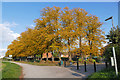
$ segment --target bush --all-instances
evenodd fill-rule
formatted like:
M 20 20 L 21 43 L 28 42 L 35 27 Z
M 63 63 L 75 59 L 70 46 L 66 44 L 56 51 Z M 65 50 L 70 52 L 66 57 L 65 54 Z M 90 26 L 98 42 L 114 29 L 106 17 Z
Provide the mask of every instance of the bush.
M 35 62 L 40 62 L 40 60 L 35 60 Z
M 74 63 L 74 61 L 72 59 L 70 62 Z
M 94 59 L 89 59 L 89 62 L 93 63 L 97 61 Z
M 109 68 L 102 70 L 98 72 L 91 74 L 93 75 L 88 76 L 88 79 L 86 80 L 102 80 L 100 79 L 109 80 L 120 80 L 120 76 L 119 74 L 119 79 L 117 79 L 117 77 L 114 70 L 115 69 Z
M 85 63 L 93 63 L 97 61 L 94 59 L 88 59 L 86 60 L 80 58 L 79 61 L 80 63 L 84 63 L 85 60 L 87 62 Z
M 83 64 L 85 60 L 80 58 L 79 59 L 78 61 Z
M 34 60 L 30 60 L 30 62 L 34 62 Z

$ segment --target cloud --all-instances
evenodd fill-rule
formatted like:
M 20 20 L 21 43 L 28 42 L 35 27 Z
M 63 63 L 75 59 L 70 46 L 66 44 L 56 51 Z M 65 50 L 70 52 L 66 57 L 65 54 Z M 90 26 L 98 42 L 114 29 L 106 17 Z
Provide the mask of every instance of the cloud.
M 0 49 L 0 53 L 2 51 L 6 51 L 8 49 Z
M 2 23 L 4 24 L 0 24 L 0 25 L 4 26 L 3 25 L 6 27 L 14 27 L 18 25 L 19 24 L 17 24 L 14 22 L 11 23 L 7 22 Z
M 35 25 L 31 24 L 30 27 L 35 27 Z
M 21 35 L 17 33 L 14 33 L 10 28 L 10 27 L 14 27 L 19 24 L 13 23 L 11 24 L 7 22 L 6 22 L 2 24 L 0 24 L 0 32 L 2 32 L 0 36 L 1 40 L 0 38 L 0 42 L 6 42 L 11 41 L 15 39 Z
M 14 40 L 18 37 L 21 35 L 17 33 L 16 33 L 9 28 L 14 27 L 18 25 L 18 23 L 17 25 L 14 21 L 13 23 L 6 22 L 2 24 L 0 24 L 0 44 L 1 42 L 0 47 L 0 55 L 4 55 L 7 50 L 7 46 Z
M 8 50 L 6 49 L 0 49 L 0 56 L 4 56 L 6 51 Z

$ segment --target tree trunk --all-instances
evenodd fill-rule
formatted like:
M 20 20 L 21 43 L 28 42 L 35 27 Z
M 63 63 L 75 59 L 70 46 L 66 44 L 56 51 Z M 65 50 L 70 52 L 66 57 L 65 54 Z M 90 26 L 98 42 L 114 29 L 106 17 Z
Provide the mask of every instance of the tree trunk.
M 59 61 L 61 61 L 61 53 L 59 51 Z
M 44 54 L 41 54 L 41 58 L 40 61 L 42 61 L 42 55 Z
M 21 62 L 21 58 L 20 56 L 20 60 Z
M 92 48 L 92 41 L 89 40 L 89 46 L 91 50 Z M 90 57 L 92 60 L 92 53 L 90 51 Z
M 68 46 L 69 46 L 68 51 L 68 55 L 70 62 L 72 59 L 71 58 L 70 47 L 70 40 L 68 38 Z
M 36 54 L 34 54 L 34 63 L 36 59 Z
M 59 61 L 61 61 L 61 56 L 59 56 Z
M 80 35 L 79 37 L 79 43 L 80 53 L 82 60 L 84 58 L 84 54 L 83 56 L 81 49 L 82 49 L 81 46 L 82 46 L 81 43 L 82 43 L 81 40 L 82 42 L 81 38 L 82 39 Z
M 25 57 L 25 61 L 28 61 L 27 58 L 28 57 Z
M 52 61 L 54 61 L 53 51 L 52 54 Z
M 71 55 L 70 53 L 69 57 L 69 61 L 71 61 L 72 60 Z
M 47 55 L 46 61 L 48 61 L 48 52 Z
M 54 61 L 54 57 L 52 55 L 52 61 Z

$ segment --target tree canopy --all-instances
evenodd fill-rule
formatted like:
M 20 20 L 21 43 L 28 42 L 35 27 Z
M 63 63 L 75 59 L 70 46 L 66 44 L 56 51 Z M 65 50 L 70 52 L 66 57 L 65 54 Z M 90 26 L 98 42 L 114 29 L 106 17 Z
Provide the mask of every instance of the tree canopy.
M 39 54 L 43 54 L 44 52 L 48 52 L 55 51 L 58 53 L 67 51 L 69 56 L 69 60 L 71 58 L 72 54 L 77 53 L 78 55 L 78 53 L 83 56 L 86 55 L 93 55 L 95 56 L 100 55 L 100 50 L 103 46 L 102 47 L 102 43 L 105 43 L 105 38 L 103 34 L 103 31 L 99 28 L 101 27 L 103 23 L 100 22 L 98 18 L 98 17 L 95 16 L 90 14 L 83 9 L 79 8 L 70 9 L 67 7 L 66 7 L 62 9 L 59 7 L 53 6 L 55 7 L 47 7 L 42 9 L 41 13 L 41 17 L 35 20 L 34 21 L 36 25 L 35 26 L 32 30 L 32 28 L 28 28 L 26 31 L 21 33 L 20 37 L 19 37 L 11 43 L 8 47 L 8 51 L 6 52 L 6 56 L 10 55 L 10 54 L 14 56 L 15 57 L 21 57 L 34 55 Z M 79 47 L 76 46 L 79 45 Z

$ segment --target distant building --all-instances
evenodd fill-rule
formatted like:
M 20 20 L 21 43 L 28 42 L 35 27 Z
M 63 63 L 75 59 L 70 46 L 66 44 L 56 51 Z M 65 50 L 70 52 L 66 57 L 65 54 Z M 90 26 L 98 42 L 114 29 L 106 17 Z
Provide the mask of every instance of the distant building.
M 48 54 L 47 53 L 43 53 L 42 58 L 47 58 L 47 55 L 48 55 L 48 58 L 52 58 L 52 53 L 48 53 Z
M 42 58 L 47 58 L 47 55 L 48 55 L 48 58 L 52 58 L 52 53 L 48 53 L 48 54 L 47 53 L 43 53 Z M 67 59 L 68 55 L 69 54 L 61 54 L 61 57 L 66 57 Z

